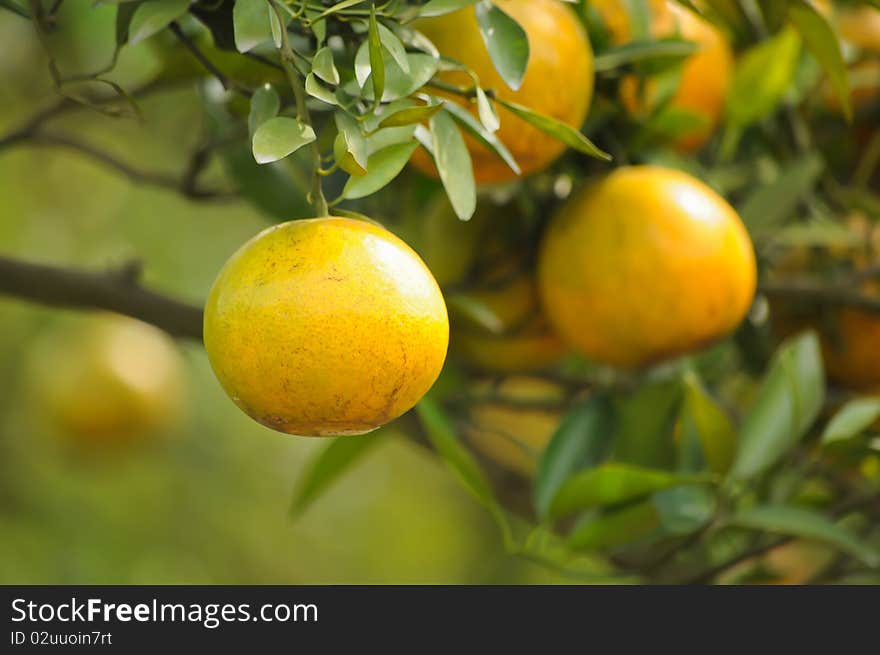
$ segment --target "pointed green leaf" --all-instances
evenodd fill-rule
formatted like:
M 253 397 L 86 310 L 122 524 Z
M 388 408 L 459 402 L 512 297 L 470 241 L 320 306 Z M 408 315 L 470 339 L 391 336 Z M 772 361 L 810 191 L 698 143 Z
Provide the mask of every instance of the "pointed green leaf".
M 497 102 L 526 122 L 580 152 L 589 156 L 608 161 L 612 159 L 610 155 L 597 147 L 584 135 L 578 130 L 554 118 L 540 114 L 528 108 L 496 97 Z
M 455 103 L 447 103 L 445 108 L 459 124 L 463 128 L 473 137 L 494 153 L 517 175 L 521 175 L 521 169 L 507 148 L 494 133 L 488 132 L 482 124 L 474 118 L 470 112 Z
M 370 68 L 370 76 L 372 80 L 373 96 L 377 104 L 380 102 L 383 97 L 385 86 L 385 68 L 382 50 L 382 45 L 378 30 L 378 26 L 375 14 L 375 5 L 371 4 L 370 13 L 368 37 L 368 44 Z
M 493 104 L 488 98 L 486 94 L 482 88 L 477 87 L 476 94 L 478 113 L 481 123 L 488 132 L 493 133 L 499 129 L 500 123 L 497 113 Z
M 173 21 L 187 13 L 191 0 L 153 0 L 139 5 L 131 19 L 128 31 L 128 40 L 131 45 L 137 44 L 164 29 Z
M 500 76 L 512 90 L 519 90 L 527 69 L 530 52 L 528 37 L 524 29 L 509 15 L 500 8 L 487 0 L 481 0 L 475 7 L 476 15 L 481 35 L 493 63 Z
M 369 157 L 366 169 L 368 173 L 361 177 L 350 177 L 343 190 L 342 198 L 355 199 L 367 196 L 379 190 L 396 178 L 409 160 L 418 143 L 413 141 L 390 146 L 376 152 Z
M 332 51 L 329 47 L 324 47 L 317 51 L 313 59 L 312 66 L 312 72 L 321 79 L 330 84 L 337 85 L 340 81 L 339 73 L 334 62 Z
M 650 469 L 614 462 L 610 462 L 580 473 L 570 478 L 560 489 L 554 498 L 548 512 L 548 518 L 558 519 L 590 508 L 617 505 L 659 491 L 680 485 L 704 483 L 712 479 L 706 476 L 678 474 L 657 469 Z
M 237 50 L 242 53 L 250 51 L 255 47 L 272 39 L 272 30 L 270 22 L 270 8 L 267 0 L 236 0 L 233 9 L 233 24 L 235 45 Z
M 558 491 L 574 473 L 597 466 L 607 456 L 614 433 L 614 408 L 605 395 L 595 395 L 573 409 L 563 419 L 540 459 L 533 491 L 535 504 L 539 517 L 546 517 Z
M 379 37 L 382 45 L 405 74 L 410 74 L 410 67 L 408 58 L 403 44 L 395 33 L 380 23 L 377 23 Z
M 257 89 L 251 97 L 250 110 L 248 120 L 248 125 L 250 138 L 252 139 L 257 129 L 268 120 L 277 116 L 280 109 L 280 99 L 278 94 L 271 85 L 265 84 Z
M 455 122 L 447 112 L 441 111 L 430 119 L 434 159 L 443 185 L 457 216 L 462 220 L 470 220 L 476 208 L 476 189 L 471 158 L 463 138 Z
M 300 515 L 336 482 L 375 445 L 388 433 L 381 429 L 369 434 L 350 437 L 338 437 L 319 453 L 303 475 L 291 506 L 291 514 L 295 517 Z
M 334 156 L 340 167 L 351 175 L 360 177 L 367 173 L 368 159 L 369 155 L 367 142 L 361 131 L 360 124 L 353 118 L 344 112 L 336 111 L 335 120 L 338 132 L 334 145 Z
M 733 461 L 737 449 L 736 431 L 730 418 L 709 395 L 694 375 L 688 375 L 684 379 L 685 395 L 681 418 L 681 441 L 686 444 L 693 437 L 698 444 L 709 470 L 718 473 L 726 473 Z
M 431 0 L 419 10 L 419 15 L 423 17 L 430 17 L 439 16 L 457 11 L 465 7 L 476 4 L 477 0 Z
M 262 124 L 256 131 L 252 141 L 254 157 L 258 163 L 263 164 L 282 159 L 301 147 L 314 141 L 316 136 L 312 128 L 296 119 L 287 117 L 275 117 Z
M 743 511 L 731 518 L 730 524 L 739 527 L 816 540 L 821 541 L 857 558 L 869 566 L 874 567 L 880 566 L 880 551 L 864 543 L 847 530 L 820 514 L 802 508 L 787 506 L 762 506 Z
M 613 509 L 598 515 L 590 516 L 578 522 L 568 537 L 569 547 L 581 550 L 606 550 L 633 543 L 657 533 L 661 525 L 656 507 L 650 501 L 646 501 L 618 509 Z
M 382 119 L 379 124 L 379 128 L 396 127 L 418 124 L 428 120 L 440 110 L 444 105 L 442 103 L 428 105 L 408 107 L 395 112 Z
M 730 475 L 739 479 L 751 478 L 766 471 L 797 443 L 814 423 L 824 402 L 825 382 L 818 337 L 812 331 L 784 343 L 777 353 L 763 382 L 753 405 L 746 416 L 740 431 L 739 446 Z
M 859 398 L 849 402 L 835 414 L 824 430 L 821 441 L 823 445 L 849 440 L 861 434 L 875 423 L 880 416 L 880 398 Z
M 809 50 L 819 62 L 829 78 L 848 120 L 852 119 L 852 110 L 850 98 L 850 90 L 846 65 L 837 34 L 825 18 L 810 4 L 802 0 L 790 0 L 787 4 L 787 18 L 797 30 Z

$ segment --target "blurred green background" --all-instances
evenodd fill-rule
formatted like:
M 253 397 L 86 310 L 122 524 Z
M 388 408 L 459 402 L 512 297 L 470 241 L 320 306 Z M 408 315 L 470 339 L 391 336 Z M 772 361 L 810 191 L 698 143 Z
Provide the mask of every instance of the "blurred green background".
M 550 572 L 505 555 L 496 528 L 437 459 L 399 435 L 385 440 L 298 520 L 289 519 L 288 509 L 301 472 L 323 442 L 277 434 L 246 418 L 222 392 L 199 345 L 179 344 L 187 366 L 189 415 L 184 428 L 167 438 L 108 453 L 84 453 L 64 441 L 40 408 L 39 381 L 27 376 L 29 353 L 44 335 L 72 320 L 72 313 L 38 307 L 4 297 L 0 300 L 0 583 L 500 583 L 558 582 Z M 269 220 L 243 201 L 192 203 L 169 191 L 139 186 L 105 167 L 68 150 L 27 146 L 0 149 L 0 253 L 22 259 L 101 270 L 134 258 L 143 261 L 146 286 L 194 303 L 201 302 L 221 264 L 241 243 L 267 225 Z M 100 146 L 139 169 L 178 174 L 186 164 L 185 153 L 202 138 L 205 125 L 194 82 L 141 101 L 145 120 L 112 119 L 88 110 L 74 110 L 52 122 L 53 129 Z M 37 110 L 55 101 L 45 57 L 28 20 L 0 11 L 0 135 L 16 128 Z M 67 74 L 102 68 L 112 54 L 114 6 L 91 8 L 91 2 L 68 2 L 61 13 L 66 35 L 51 44 Z M 112 78 L 129 87 L 150 79 L 157 67 L 149 42 L 124 50 Z M 223 183 L 217 164 L 207 171 L 205 181 Z

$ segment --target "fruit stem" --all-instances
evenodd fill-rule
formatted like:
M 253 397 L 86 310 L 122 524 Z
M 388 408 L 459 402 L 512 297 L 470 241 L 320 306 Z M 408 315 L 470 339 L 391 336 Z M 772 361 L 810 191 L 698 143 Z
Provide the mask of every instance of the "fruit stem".
M 297 113 L 299 120 L 308 127 L 312 127 L 311 117 L 306 102 L 306 96 L 303 82 L 294 64 L 295 55 L 290 43 L 286 27 L 286 22 L 279 6 L 277 0 L 271 0 L 272 7 L 281 27 L 281 62 L 295 97 Z M 329 212 L 328 204 L 323 192 L 321 171 L 322 158 L 317 139 L 311 143 L 313 173 L 312 178 L 312 189 L 310 193 L 310 201 L 316 209 L 317 216 L 327 216 Z

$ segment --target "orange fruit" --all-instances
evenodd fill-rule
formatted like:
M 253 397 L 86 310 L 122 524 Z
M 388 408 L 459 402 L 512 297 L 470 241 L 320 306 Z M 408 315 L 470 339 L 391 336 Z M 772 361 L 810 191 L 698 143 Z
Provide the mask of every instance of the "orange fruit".
M 210 362 L 222 386 L 239 407 L 258 422 L 280 431 L 309 437 L 366 433 L 394 419 L 413 407 L 435 382 L 445 361 L 448 339 L 448 322 L 445 304 L 438 285 L 420 258 L 402 241 L 380 226 L 365 221 L 327 217 L 285 223 L 269 228 L 242 246 L 223 267 L 210 293 L 205 310 L 204 339 Z
M 579 129 L 585 120 L 592 97 L 594 72 L 592 50 L 584 29 L 572 11 L 559 0 L 498 0 L 495 4 L 519 23 L 528 35 L 530 50 L 529 62 L 521 87 L 516 91 L 508 87 L 496 70 L 481 36 L 473 6 L 445 15 L 416 21 L 413 26 L 427 36 L 443 54 L 464 64 L 476 74 L 483 88 L 492 90 L 501 98 L 528 107 Z M 508 148 L 525 175 L 543 170 L 559 157 L 566 147 L 563 143 L 528 124 L 499 105 L 500 129 L 496 135 Z M 480 184 L 505 182 L 516 178 L 516 174 L 492 152 L 468 136 L 467 141 L 473 162 L 476 181 Z M 474 85 L 472 79 L 464 71 L 443 72 L 440 77 L 445 82 L 469 89 Z M 437 176 L 431 157 L 419 149 L 413 159 L 415 166 L 427 174 Z M 461 97 L 450 95 L 450 99 L 465 105 Z
M 565 398 L 564 389 L 550 382 L 535 378 L 518 376 L 505 379 L 500 384 L 486 383 L 475 385 L 471 392 L 473 396 L 489 395 L 491 399 L 477 404 L 470 410 L 465 435 L 475 449 L 504 468 L 526 477 L 534 476 L 539 458 L 558 427 L 562 412 L 554 405 L 561 405 Z
M 128 317 L 112 314 L 102 314 L 80 319 L 74 324 L 50 333 L 37 344 L 32 361 L 31 375 L 36 397 L 63 434 L 84 445 L 101 446 L 130 443 L 175 426 L 183 418 L 186 396 L 183 362 L 171 337 L 157 328 Z
M 708 186 L 684 172 L 652 166 L 623 167 L 572 197 L 549 225 L 539 251 L 538 281 L 545 312 L 561 337 L 588 359 L 625 367 L 638 367 L 695 350 L 733 331 L 751 307 L 756 285 L 756 262 L 750 237 L 734 209 Z
M 723 113 L 734 67 L 733 52 L 725 36 L 714 26 L 671 0 L 651 0 L 648 5 L 651 16 L 650 33 L 655 38 L 666 38 L 676 36 L 695 42 L 699 49 L 683 63 L 679 85 L 667 106 L 703 118 L 705 123 L 678 137 L 675 145 L 682 150 L 689 151 L 701 147 L 711 136 Z M 629 17 L 623 0 L 592 0 L 591 5 L 599 12 L 615 43 L 621 44 L 633 40 Z M 621 100 L 632 114 L 652 113 L 657 107 L 657 87 L 650 79 L 643 90 L 636 76 L 626 76 L 621 83 Z

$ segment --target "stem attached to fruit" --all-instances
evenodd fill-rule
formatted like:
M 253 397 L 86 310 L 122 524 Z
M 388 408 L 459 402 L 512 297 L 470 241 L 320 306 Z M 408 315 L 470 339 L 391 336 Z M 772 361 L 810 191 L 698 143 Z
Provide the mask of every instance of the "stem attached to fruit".
M 312 127 L 311 117 L 307 105 L 304 85 L 294 64 L 295 56 L 289 40 L 282 11 L 275 0 L 272 0 L 272 7 L 281 27 L 281 62 L 294 94 L 297 112 L 299 120 L 308 127 Z M 327 216 L 329 212 L 328 204 L 323 192 L 321 176 L 322 164 L 322 156 L 317 140 L 311 143 L 313 174 L 310 201 L 314 205 L 317 216 Z

